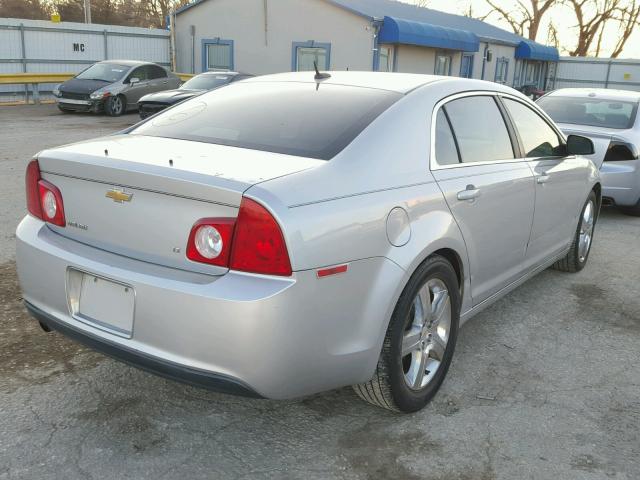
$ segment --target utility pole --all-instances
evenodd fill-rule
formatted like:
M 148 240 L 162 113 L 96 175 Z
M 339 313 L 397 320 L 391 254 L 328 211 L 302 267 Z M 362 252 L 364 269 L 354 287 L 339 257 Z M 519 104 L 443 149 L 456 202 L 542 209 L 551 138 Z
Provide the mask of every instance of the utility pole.
M 89 23 L 88 24 L 92 23 L 91 18 L 91 7 L 90 0 L 84 0 L 84 11 L 85 23 Z

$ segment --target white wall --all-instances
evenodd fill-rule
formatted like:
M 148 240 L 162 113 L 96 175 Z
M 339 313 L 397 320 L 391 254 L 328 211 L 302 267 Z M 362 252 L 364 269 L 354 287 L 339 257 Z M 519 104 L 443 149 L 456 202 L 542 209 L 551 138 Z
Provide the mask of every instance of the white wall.
M 191 72 L 191 43 L 190 26 L 195 25 L 195 48 L 194 69 L 196 73 L 202 72 L 202 40 L 219 38 L 234 41 L 234 70 L 257 74 L 292 71 L 292 42 L 305 42 L 309 40 L 331 44 L 330 68 L 334 70 L 371 70 L 373 62 L 373 30 L 368 20 L 322 0 L 267 0 L 266 23 L 264 12 L 264 0 L 208 0 L 177 15 L 176 32 L 178 71 Z
M 491 61 L 485 63 L 485 68 L 484 77 L 482 77 L 482 66 L 484 53 L 487 42 L 480 41 L 480 50 L 474 54 L 473 78 L 491 81 L 495 81 L 496 68 L 497 60 L 502 57 L 506 57 L 509 61 L 506 85 L 513 85 L 514 75 L 516 69 L 515 46 L 503 45 L 502 44 L 488 43 L 489 50 L 493 53 Z

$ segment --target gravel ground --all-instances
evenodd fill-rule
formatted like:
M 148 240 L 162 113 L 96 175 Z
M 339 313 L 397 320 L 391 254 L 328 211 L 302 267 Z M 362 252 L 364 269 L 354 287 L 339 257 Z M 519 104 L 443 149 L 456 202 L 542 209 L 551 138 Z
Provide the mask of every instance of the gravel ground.
M 24 312 L 15 275 L 14 230 L 24 213 L 23 172 L 29 158 L 42 148 L 110 133 L 137 121 L 135 114 L 116 119 L 92 115 L 62 115 L 52 106 L 0 107 L 0 384 L 0 479 L 103 478 L 327 479 L 424 479 L 429 480 L 640 479 L 640 257 L 637 253 L 640 219 L 621 215 L 615 210 L 602 211 L 588 268 L 576 275 L 545 271 L 466 324 L 461 331 L 456 354 L 448 378 L 435 400 L 422 412 L 408 416 L 395 415 L 362 403 L 348 387 L 296 401 L 281 402 L 230 397 L 174 383 L 135 369 L 88 350 L 55 333 L 46 335 Z

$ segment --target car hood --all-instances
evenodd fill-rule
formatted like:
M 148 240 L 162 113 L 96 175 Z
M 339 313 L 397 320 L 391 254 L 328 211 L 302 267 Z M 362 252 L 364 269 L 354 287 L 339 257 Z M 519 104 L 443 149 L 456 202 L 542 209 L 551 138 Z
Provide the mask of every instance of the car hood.
M 174 103 L 191 98 L 204 92 L 206 90 L 176 89 L 174 90 L 169 90 L 148 94 L 142 97 L 138 102 L 157 102 L 173 104 Z
M 61 84 L 59 88 L 60 92 L 67 92 L 84 94 L 88 94 L 93 92 L 110 84 L 112 82 L 97 80 L 89 80 L 79 79 L 73 78 Z
M 584 136 L 589 138 L 593 141 L 595 153 L 586 157 L 590 158 L 599 169 L 602 165 L 610 143 L 613 138 L 619 139 L 624 138 L 624 130 L 611 129 L 582 125 L 557 123 L 558 126 L 566 136 L 573 134 Z

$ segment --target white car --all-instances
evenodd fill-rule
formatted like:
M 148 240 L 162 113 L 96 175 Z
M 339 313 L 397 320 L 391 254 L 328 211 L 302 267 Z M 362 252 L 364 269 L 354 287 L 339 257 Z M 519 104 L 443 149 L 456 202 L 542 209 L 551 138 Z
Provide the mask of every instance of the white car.
M 623 212 L 640 217 L 640 117 L 637 113 L 640 100 L 640 92 L 603 89 L 586 89 L 568 88 L 556 90 L 540 98 L 537 102 L 566 134 L 579 134 L 591 138 L 595 147 L 595 154 L 590 157 L 600 169 L 603 187 L 603 203 L 618 206 Z

